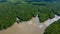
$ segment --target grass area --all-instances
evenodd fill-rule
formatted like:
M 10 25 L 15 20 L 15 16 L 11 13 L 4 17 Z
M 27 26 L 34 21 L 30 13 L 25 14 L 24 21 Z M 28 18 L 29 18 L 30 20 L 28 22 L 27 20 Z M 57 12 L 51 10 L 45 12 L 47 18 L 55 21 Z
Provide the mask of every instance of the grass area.
M 45 33 L 43 34 L 60 34 L 60 18 L 59 20 L 55 22 L 46 28 Z

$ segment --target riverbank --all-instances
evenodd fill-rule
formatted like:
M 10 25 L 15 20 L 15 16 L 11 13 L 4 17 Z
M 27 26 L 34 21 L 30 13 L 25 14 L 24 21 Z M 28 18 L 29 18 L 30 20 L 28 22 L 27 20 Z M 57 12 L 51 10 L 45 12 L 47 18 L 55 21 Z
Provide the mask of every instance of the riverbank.
M 33 18 L 29 21 L 27 21 L 20 23 L 21 24 L 16 23 L 11 27 L 5 30 L 1 30 L 0 33 L 1 34 L 42 34 L 44 30 L 43 31 L 44 27 L 42 28 L 36 27 L 39 26 L 39 24 L 38 26 L 39 21 L 37 17 L 35 17 Z
M 0 33 L 1 34 L 43 34 L 45 30 L 46 26 L 47 27 L 54 22 L 60 19 L 60 17 L 56 15 L 55 16 L 53 19 L 49 19 L 43 23 L 39 23 L 39 18 L 37 16 L 33 18 L 29 21 L 27 21 L 20 23 L 21 24 L 16 23 L 11 27 L 5 30 L 1 30 Z

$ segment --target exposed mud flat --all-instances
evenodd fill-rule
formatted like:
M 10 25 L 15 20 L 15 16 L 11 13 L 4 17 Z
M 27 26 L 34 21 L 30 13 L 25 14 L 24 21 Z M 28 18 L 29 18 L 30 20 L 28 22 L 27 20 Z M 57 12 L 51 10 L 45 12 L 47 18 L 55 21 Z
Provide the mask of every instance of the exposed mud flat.
M 49 19 L 43 23 L 39 23 L 39 20 L 37 16 L 33 18 L 29 21 L 27 21 L 20 23 L 21 24 L 15 23 L 14 25 L 7 29 L 3 30 L 0 31 L 0 34 L 43 34 L 46 27 L 47 27 L 51 24 L 59 19 L 60 19 L 60 17 L 56 15 L 55 14 L 55 18 L 51 19 Z

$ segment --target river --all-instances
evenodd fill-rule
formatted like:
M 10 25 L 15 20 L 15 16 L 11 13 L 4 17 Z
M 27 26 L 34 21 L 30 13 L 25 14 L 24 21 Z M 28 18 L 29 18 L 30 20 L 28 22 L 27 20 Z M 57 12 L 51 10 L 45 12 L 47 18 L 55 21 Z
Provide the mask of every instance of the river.
M 51 24 L 59 19 L 60 19 L 60 16 L 54 15 L 56 16 L 52 19 L 49 19 L 46 21 L 42 23 L 39 23 L 39 18 L 37 16 L 32 18 L 30 21 L 26 21 L 19 24 L 15 22 L 16 23 L 9 28 L 4 30 L 0 30 L 0 34 L 43 34 L 45 30 L 45 28 L 49 26 Z

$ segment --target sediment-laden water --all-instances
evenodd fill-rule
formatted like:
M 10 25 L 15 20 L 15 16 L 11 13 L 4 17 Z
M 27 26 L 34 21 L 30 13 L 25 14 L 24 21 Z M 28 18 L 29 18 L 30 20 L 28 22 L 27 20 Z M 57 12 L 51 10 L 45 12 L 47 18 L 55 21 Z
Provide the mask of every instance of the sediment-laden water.
M 46 27 L 47 27 L 51 24 L 59 19 L 60 19 L 60 17 L 56 15 L 55 16 L 53 19 L 49 19 L 43 23 L 39 23 L 39 18 L 37 16 L 33 18 L 29 21 L 27 21 L 20 23 L 21 24 L 16 23 L 11 27 L 5 30 L 0 30 L 0 34 L 43 34 Z

